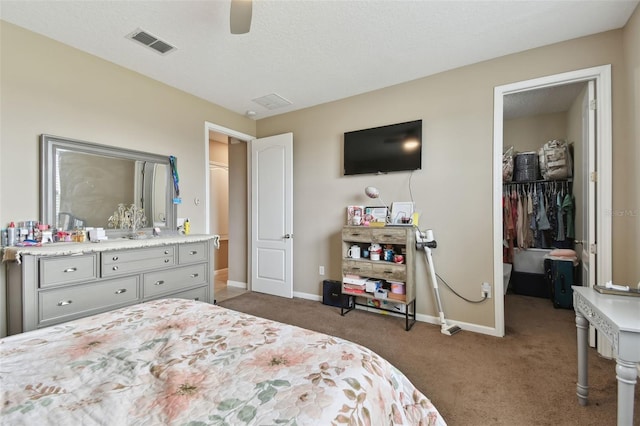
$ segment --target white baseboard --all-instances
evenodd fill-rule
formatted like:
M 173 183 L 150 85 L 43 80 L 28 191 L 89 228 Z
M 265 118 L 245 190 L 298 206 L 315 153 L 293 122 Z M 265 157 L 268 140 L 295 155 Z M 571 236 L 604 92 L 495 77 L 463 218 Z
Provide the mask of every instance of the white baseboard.
M 232 287 L 240 288 L 243 289 L 247 289 L 247 283 L 239 282 L 237 281 L 227 280 L 227 286 Z
M 449 325 L 456 325 L 463 329 L 462 330 L 499 337 L 501 337 L 496 328 L 493 328 L 469 323 L 446 320 Z M 440 326 L 439 318 L 430 315 L 418 314 L 416 316 L 416 321 L 428 323 Z M 313 294 L 298 292 L 294 292 L 293 296 L 298 298 L 316 301 L 322 301 L 322 296 Z M 404 314 L 393 312 L 382 311 L 372 308 L 362 306 L 356 306 L 357 309 L 361 309 L 373 312 L 386 314 L 397 317 L 404 318 Z

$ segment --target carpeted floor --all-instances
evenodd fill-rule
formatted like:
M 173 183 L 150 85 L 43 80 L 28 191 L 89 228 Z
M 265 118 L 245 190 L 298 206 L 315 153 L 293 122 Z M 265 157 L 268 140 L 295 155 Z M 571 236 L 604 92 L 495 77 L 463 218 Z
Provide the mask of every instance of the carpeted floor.
M 463 425 L 599 425 L 616 425 L 617 386 L 614 361 L 601 358 L 594 349 L 589 349 L 589 406 L 579 406 L 576 395 L 577 365 L 575 317 L 573 310 L 555 309 L 547 299 L 508 294 L 505 300 L 506 337 L 499 338 L 463 331 L 451 336 L 441 334 L 437 325 L 419 322 L 408 332 L 404 330 L 404 319 L 357 310 L 342 317 L 339 309 L 304 299 L 289 299 L 249 292 L 220 303 L 224 307 L 341 337 L 365 345 L 384 357 L 405 373 L 416 386 L 432 400 L 450 426 Z M 636 385 L 634 425 L 640 425 L 640 393 Z

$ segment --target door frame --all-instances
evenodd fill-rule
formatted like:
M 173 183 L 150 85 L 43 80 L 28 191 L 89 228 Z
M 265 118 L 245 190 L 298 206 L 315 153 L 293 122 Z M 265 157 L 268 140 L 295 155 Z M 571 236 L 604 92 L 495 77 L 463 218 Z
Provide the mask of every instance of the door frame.
M 494 88 L 493 193 L 493 227 L 494 288 L 495 333 L 502 338 L 505 334 L 504 307 L 504 297 L 497 297 L 504 295 L 503 273 L 502 192 L 503 118 L 504 95 L 544 88 L 594 80 L 596 88 L 596 162 L 597 178 L 596 193 L 597 205 L 596 212 L 597 228 L 595 238 L 597 245 L 596 269 L 597 273 L 596 280 L 603 283 L 612 279 L 611 211 L 612 201 L 612 111 L 611 64 L 600 66 L 502 85 Z
M 210 131 L 217 132 L 237 139 L 247 144 L 257 137 L 243 133 L 211 122 L 205 121 L 204 132 L 204 154 L 203 165 L 205 169 L 205 218 L 206 216 L 205 233 L 208 234 L 211 232 L 210 221 L 210 204 L 211 202 L 210 189 L 209 154 L 210 156 L 209 143 L 209 135 Z M 247 221 L 247 250 L 249 254 L 251 250 L 251 223 Z M 247 289 L 251 289 L 250 267 L 252 266 L 248 257 L 246 266 L 247 270 Z M 250 165 L 250 154 L 247 155 L 248 168 L 247 173 L 251 174 Z M 250 188 L 247 188 L 248 196 L 248 207 L 250 210 Z M 250 176 L 248 176 L 248 182 L 250 185 Z

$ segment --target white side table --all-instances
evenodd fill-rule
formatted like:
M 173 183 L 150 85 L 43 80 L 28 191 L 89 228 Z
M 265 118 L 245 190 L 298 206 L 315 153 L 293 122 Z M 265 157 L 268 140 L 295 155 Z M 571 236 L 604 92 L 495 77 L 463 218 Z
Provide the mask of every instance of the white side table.
M 587 358 L 588 340 L 588 324 L 592 325 L 611 342 L 613 351 L 616 358 L 616 376 L 618 381 L 617 426 L 631 426 L 633 422 L 634 398 L 634 390 L 637 379 L 637 373 L 636 364 L 640 362 L 640 297 L 602 294 L 589 287 L 573 286 L 574 307 L 576 314 L 578 365 L 578 373 L 577 394 L 580 405 L 587 405 L 588 389 Z

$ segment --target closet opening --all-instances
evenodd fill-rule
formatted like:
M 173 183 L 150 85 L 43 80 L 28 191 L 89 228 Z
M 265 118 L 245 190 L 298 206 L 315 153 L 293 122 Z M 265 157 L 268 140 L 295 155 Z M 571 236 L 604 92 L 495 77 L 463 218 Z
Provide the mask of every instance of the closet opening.
M 244 293 L 248 289 L 247 270 L 247 229 L 248 225 L 247 188 L 247 145 L 245 141 L 251 137 L 211 123 L 206 123 L 206 159 L 207 175 L 206 190 L 207 194 L 206 209 L 207 224 L 206 233 L 220 235 L 220 248 L 212 253 L 214 265 L 213 290 L 216 303 Z
M 585 134 L 589 130 L 584 122 L 588 113 L 585 109 L 588 83 L 583 81 L 569 84 L 532 90 L 506 95 L 504 99 L 502 200 L 503 256 L 505 295 L 513 294 L 550 299 L 555 307 L 572 307 L 570 286 L 581 284 L 579 262 L 581 241 L 585 198 L 582 193 L 583 156 L 588 140 Z M 559 266 L 563 267 L 562 276 L 557 276 L 554 269 Z M 562 287 L 556 291 L 555 285 Z
M 612 122 L 611 65 L 603 65 L 494 87 L 494 177 L 493 181 L 494 219 L 494 283 L 497 295 L 504 292 L 505 297 L 496 297 L 494 301 L 495 313 L 495 332 L 497 336 L 505 336 L 505 301 L 509 296 L 509 270 L 503 261 L 509 243 L 504 234 L 503 207 L 503 194 L 510 193 L 503 180 L 503 162 L 505 150 L 510 146 L 520 144 L 520 139 L 544 129 L 553 128 L 553 124 L 539 124 L 536 117 L 554 122 L 553 115 L 559 112 L 569 111 L 556 125 L 567 134 L 564 138 L 553 133 L 540 135 L 537 144 L 559 139 L 573 142 L 573 167 L 571 180 L 567 179 L 566 193 L 570 190 L 574 200 L 574 246 L 579 258 L 582 284 L 589 286 L 610 280 L 612 275 L 611 223 L 612 189 Z M 556 102 L 562 89 L 579 89 L 579 96 L 571 98 L 571 106 L 563 109 L 531 111 L 532 105 L 541 104 L 548 108 Z M 518 116 L 509 115 L 519 107 L 526 112 Z M 541 182 L 523 182 L 521 185 L 544 184 L 544 178 Z

